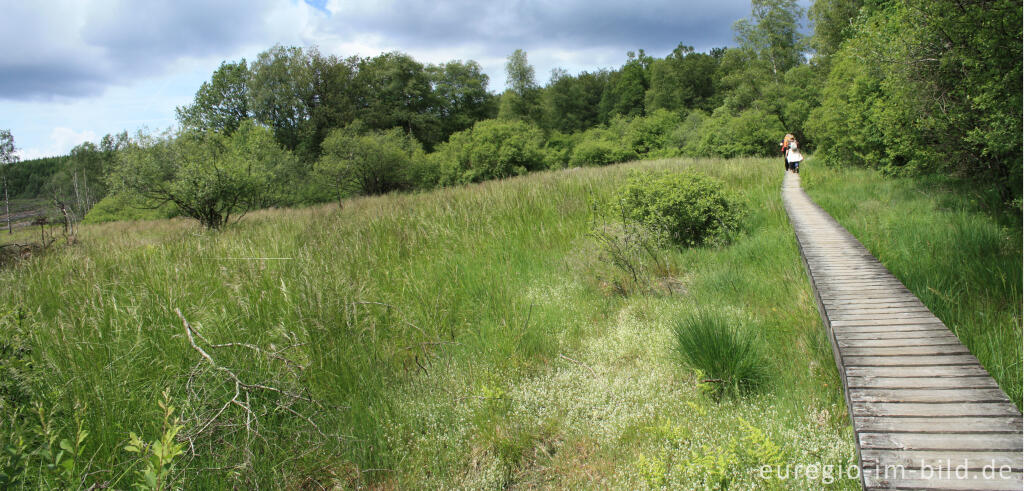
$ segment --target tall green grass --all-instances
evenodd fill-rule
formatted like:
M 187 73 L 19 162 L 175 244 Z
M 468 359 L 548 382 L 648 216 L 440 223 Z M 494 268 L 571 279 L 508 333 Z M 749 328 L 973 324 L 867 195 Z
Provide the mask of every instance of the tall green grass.
M 221 232 L 210 233 L 183 219 L 83 226 L 79 244 L 0 271 L 0 344 L 12 348 L 3 368 L 18 373 L 19 398 L 0 397 L 0 446 L 24 436 L 35 456 L 46 440 L 33 433 L 36 408 L 45 413 L 55 441 L 72 437 L 78 420 L 86 427 L 80 481 L 63 481 L 38 468 L 26 472 L 42 487 L 129 486 L 146 464 L 125 448 L 133 432 L 146 442 L 159 441 L 171 426 L 160 404 L 166 391 L 182 426 L 177 439 L 185 451 L 168 466 L 170 479 L 186 488 L 427 487 L 576 486 L 594 482 L 625 489 L 658 482 L 687 488 L 714 478 L 756 486 L 750 470 L 760 462 L 735 442 L 756 441 L 771 459 L 827 458 L 842 464 L 854 457 L 836 372 L 779 195 L 781 176 L 772 158 L 725 161 L 672 160 L 553 172 L 424 193 L 362 198 L 310 209 L 259 211 Z M 739 237 L 728 247 L 665 250 L 663 274 L 679 286 L 664 293 L 617 295 L 599 285 L 592 203 L 608 201 L 632 168 L 694 172 L 716 176 L 741 195 L 752 211 Z M 672 354 L 671 323 L 701 309 L 713 309 L 751 319 L 769 356 L 766 389 L 753 398 L 712 404 L 702 398 L 692 375 L 680 369 Z M 195 330 L 187 331 L 176 308 Z
M 1019 217 L 1010 216 L 986 198 L 987 194 L 936 178 L 917 179 L 884 177 L 875 172 L 861 169 L 833 169 L 812 163 L 801 170 L 802 183 L 811 197 L 850 231 L 951 329 L 981 362 L 1017 406 L 1022 404 L 1022 319 L 1021 315 L 1022 281 L 1022 238 Z

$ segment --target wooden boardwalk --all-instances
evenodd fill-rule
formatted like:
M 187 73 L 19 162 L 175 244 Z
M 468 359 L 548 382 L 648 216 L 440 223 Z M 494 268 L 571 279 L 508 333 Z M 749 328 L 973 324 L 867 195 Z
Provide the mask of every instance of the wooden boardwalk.
M 958 338 L 936 317 L 855 238 L 809 198 L 800 187 L 799 175 L 787 173 L 783 185 L 783 201 L 796 235 L 843 382 L 860 461 L 862 483 L 866 489 L 907 489 L 1022 490 L 1022 415 Z

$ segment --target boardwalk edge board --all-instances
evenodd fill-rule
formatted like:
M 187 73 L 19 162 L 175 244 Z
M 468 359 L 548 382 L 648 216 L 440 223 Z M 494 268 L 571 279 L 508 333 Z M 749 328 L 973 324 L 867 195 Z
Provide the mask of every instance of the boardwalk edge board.
M 800 187 L 798 174 L 786 173 L 782 189 L 783 203 L 795 233 L 796 241 L 835 359 L 854 431 L 862 487 L 870 489 L 1022 489 L 1024 464 L 1024 424 L 1019 410 L 958 338 L 851 234 L 811 200 Z

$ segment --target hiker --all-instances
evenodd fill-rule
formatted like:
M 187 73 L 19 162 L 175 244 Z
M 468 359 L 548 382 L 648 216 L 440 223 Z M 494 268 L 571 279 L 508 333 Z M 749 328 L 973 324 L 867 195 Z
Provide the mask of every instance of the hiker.
M 799 164 L 804 158 L 799 150 L 797 141 L 794 137 L 789 140 L 788 146 L 786 153 L 787 165 L 791 168 L 794 173 L 799 173 Z
M 780 150 L 783 154 L 784 158 L 784 166 L 786 171 L 791 170 L 791 166 L 788 157 L 789 145 L 790 141 L 794 140 L 795 138 L 793 134 L 789 134 L 787 133 L 784 138 L 783 142 L 780 143 Z

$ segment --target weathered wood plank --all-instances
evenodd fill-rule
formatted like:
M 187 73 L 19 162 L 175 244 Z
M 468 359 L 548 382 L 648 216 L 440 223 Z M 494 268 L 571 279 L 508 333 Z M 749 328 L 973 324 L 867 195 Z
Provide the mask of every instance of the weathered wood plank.
M 939 434 L 929 433 L 879 433 L 863 432 L 858 434 L 861 448 L 897 450 L 911 449 L 922 450 L 977 450 L 1000 451 L 1023 451 L 1024 447 L 1020 434 L 1015 432 L 994 434 L 962 433 Z
M 959 340 L 952 334 L 944 334 L 940 333 L 932 336 L 911 339 L 887 337 L 880 339 L 838 339 L 837 342 L 840 348 L 845 348 L 854 349 L 878 347 L 883 348 L 912 347 L 943 346 L 962 346 Z
M 847 388 L 852 390 L 865 388 L 880 389 L 893 388 L 950 389 L 991 388 L 999 388 L 996 383 L 988 374 L 984 376 L 966 377 L 934 377 L 930 376 L 922 377 L 875 377 L 871 376 L 863 377 L 847 377 Z
M 907 469 L 922 469 L 928 467 L 937 472 L 938 468 L 947 469 L 952 469 L 954 473 L 959 469 L 970 471 L 980 471 L 986 468 L 997 471 L 1001 469 L 1017 472 L 1021 472 L 1024 462 L 1024 453 L 1011 451 L 1003 452 L 969 452 L 953 453 L 946 451 L 912 450 L 890 450 L 864 449 L 861 453 L 862 460 L 867 468 L 880 467 L 885 465 L 902 466 Z
M 1017 417 L 951 417 L 939 418 L 917 417 L 859 417 L 854 419 L 858 430 L 864 432 L 881 432 L 886 433 L 904 432 L 927 433 L 952 433 L 961 432 L 984 433 L 1004 433 L 1008 432 L 1019 433 L 1024 429 L 1021 418 Z
M 863 346 L 862 344 L 855 347 L 847 347 L 841 351 L 844 356 L 911 356 L 934 355 L 965 354 L 970 354 L 969 350 L 961 344 L 953 344 L 922 346 L 903 346 L 891 347 Z
M 935 367 L 925 366 L 901 367 L 845 367 L 847 377 L 909 377 L 932 378 L 953 378 L 970 377 L 991 376 L 979 364 L 970 366 L 939 366 Z
M 977 403 L 961 402 L 939 403 L 890 403 L 868 402 L 852 402 L 851 408 L 854 418 L 861 417 L 911 416 L 918 417 L 973 417 L 1006 416 L 1014 417 L 1020 414 L 1014 406 L 1000 403 Z
M 870 366 L 880 367 L 887 366 L 900 367 L 923 366 L 937 367 L 938 366 L 956 366 L 963 365 L 978 366 L 978 361 L 973 355 L 967 354 L 965 355 L 946 355 L 905 357 L 875 356 L 843 356 L 843 362 L 847 367 Z
M 971 402 L 992 402 L 1011 403 L 999 387 L 974 389 L 966 388 L 947 389 L 931 388 L 907 388 L 885 389 L 864 388 L 856 389 L 850 388 L 850 400 L 858 402 L 893 402 L 926 403 Z
M 932 325 L 939 325 L 945 327 L 943 323 L 932 315 L 927 318 L 917 318 L 895 319 L 882 318 L 862 320 L 831 320 L 832 327 L 880 326 L 909 326 Z
M 948 335 L 953 335 L 946 329 L 931 329 L 933 330 L 891 331 L 884 330 L 880 331 L 869 331 L 833 330 L 838 341 L 873 340 L 885 339 L 896 340 L 901 340 L 901 342 L 912 342 L 912 340 L 931 339 L 942 338 Z
M 955 475 L 955 470 L 951 473 L 945 472 L 941 475 L 916 469 L 906 469 L 900 472 L 892 470 L 890 475 L 885 475 L 881 470 L 877 473 L 865 472 L 863 476 L 864 485 L 866 489 L 891 489 L 912 490 L 923 489 L 971 491 L 1001 491 L 1006 490 L 1021 491 L 1023 481 L 1021 472 L 1010 472 L 1000 475 L 998 469 L 992 474 L 985 475 L 980 471 L 968 471 L 963 473 L 962 478 Z

